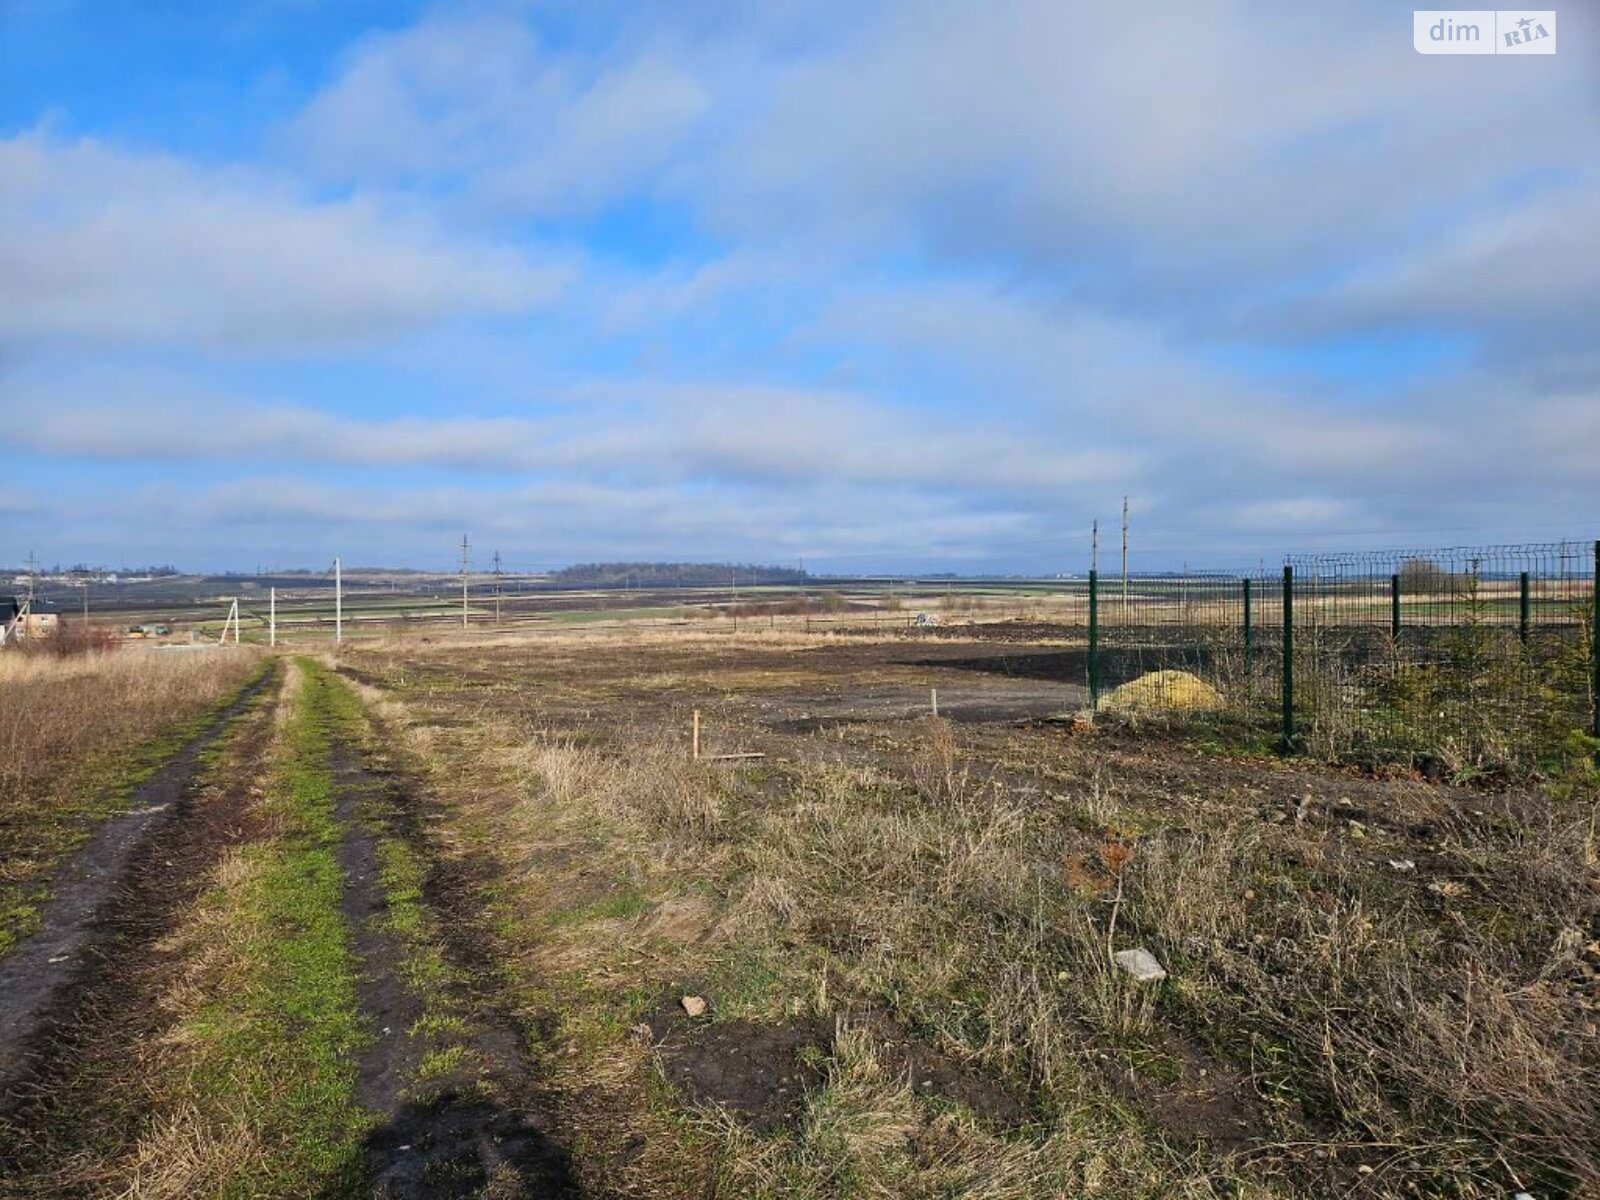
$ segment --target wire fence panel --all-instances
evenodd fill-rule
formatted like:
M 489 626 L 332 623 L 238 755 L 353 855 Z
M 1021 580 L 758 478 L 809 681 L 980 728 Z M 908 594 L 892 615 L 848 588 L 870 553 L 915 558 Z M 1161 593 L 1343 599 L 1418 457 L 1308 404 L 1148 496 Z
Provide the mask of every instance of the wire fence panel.
M 1597 714 L 1595 546 L 1574 541 L 1545 544 L 1289 556 L 1282 573 L 1263 572 L 1248 576 L 1203 573 L 1092 581 L 1094 625 L 1086 685 L 1097 711 L 1134 718 L 1235 719 L 1274 733 L 1288 745 L 1331 758 L 1406 762 L 1458 774 L 1496 768 L 1548 768 L 1594 748 L 1583 736 L 1600 737 Z
M 1592 726 L 1594 547 L 1571 543 L 1455 548 L 1423 552 L 1293 556 L 1306 681 L 1296 702 L 1310 749 L 1328 755 L 1436 761 L 1451 771 L 1511 764 L 1538 765 L 1558 757 L 1573 734 Z

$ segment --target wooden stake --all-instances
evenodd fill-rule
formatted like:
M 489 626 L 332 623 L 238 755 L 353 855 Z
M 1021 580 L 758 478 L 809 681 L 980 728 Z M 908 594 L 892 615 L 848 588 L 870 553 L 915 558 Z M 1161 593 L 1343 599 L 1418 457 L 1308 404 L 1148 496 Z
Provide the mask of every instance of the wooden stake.
M 692 756 L 694 760 L 699 760 L 700 756 L 700 712 L 697 708 L 693 713 Z
M 937 688 L 931 689 L 931 700 L 932 716 L 937 718 L 939 714 Z

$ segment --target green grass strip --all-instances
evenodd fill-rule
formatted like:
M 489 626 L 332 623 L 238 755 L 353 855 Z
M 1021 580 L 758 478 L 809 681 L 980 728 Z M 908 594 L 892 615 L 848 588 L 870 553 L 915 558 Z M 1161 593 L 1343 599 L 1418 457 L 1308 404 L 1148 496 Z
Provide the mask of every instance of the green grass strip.
M 260 1147 L 231 1178 L 219 1181 L 219 1195 L 243 1197 L 309 1195 L 356 1184 L 359 1174 L 360 1143 L 371 1122 L 353 1099 L 358 1058 L 366 1039 L 359 1024 L 355 965 L 340 908 L 343 883 L 335 852 L 342 832 L 334 816 L 329 750 L 337 687 L 308 662 L 298 664 L 306 678 L 287 732 L 286 751 L 271 781 L 266 807 L 278 833 L 243 850 L 243 867 L 230 886 L 220 886 L 202 901 L 216 919 L 207 925 L 226 933 L 230 960 L 240 965 L 223 988 L 183 1023 L 180 1033 L 200 1049 L 199 1062 L 189 1062 L 185 1089 L 201 1112 L 248 1129 Z

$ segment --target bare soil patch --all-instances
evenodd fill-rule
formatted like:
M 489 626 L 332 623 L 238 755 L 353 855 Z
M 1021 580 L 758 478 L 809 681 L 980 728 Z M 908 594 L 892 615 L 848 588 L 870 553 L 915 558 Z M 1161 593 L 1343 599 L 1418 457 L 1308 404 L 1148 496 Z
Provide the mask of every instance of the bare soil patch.
M 692 1104 L 724 1107 L 744 1121 L 757 1133 L 770 1133 L 797 1118 L 803 1111 L 806 1091 L 822 1084 L 821 1062 L 831 1051 L 834 1034 L 833 1020 L 816 1018 L 772 1025 L 743 1019 L 724 1021 L 690 1019 L 674 1000 L 654 1010 L 646 1022 L 656 1043 L 665 1075 Z
M 666 1076 L 692 1104 L 720 1106 L 735 1114 L 755 1132 L 766 1135 L 802 1116 L 806 1092 L 824 1084 L 826 1060 L 835 1052 L 838 1025 L 834 1017 L 800 1017 L 779 1023 L 689 1018 L 677 1000 L 667 1000 L 645 1019 Z M 1030 1121 L 1029 1102 L 992 1075 L 948 1055 L 908 1033 L 881 1011 L 864 1010 L 847 1018 L 851 1025 L 868 1031 L 890 1075 L 905 1078 L 916 1093 L 957 1104 L 997 1129 L 1014 1129 Z
M 375 1195 L 386 1199 L 479 1196 L 488 1188 L 495 1197 L 558 1197 L 578 1194 L 568 1154 L 557 1139 L 548 1099 L 537 1085 L 534 1068 L 516 1021 L 506 1009 L 492 960 L 476 927 L 467 873 L 444 863 L 426 836 L 422 794 L 403 772 L 373 761 L 353 745 L 340 740 L 332 751 L 337 815 L 346 831 L 337 855 L 345 878 L 344 911 L 362 967 L 357 998 L 373 1039 L 358 1068 L 357 1097 L 362 1106 L 385 1117 L 364 1142 L 365 1173 Z M 474 1053 L 460 1068 L 436 1075 L 420 1093 L 416 1081 L 424 1043 L 408 1035 L 424 1013 L 423 999 L 400 973 L 404 950 L 400 939 L 381 925 L 388 903 L 379 874 L 379 829 L 405 840 L 425 860 L 424 901 L 439 918 L 445 958 L 456 970 L 448 984 L 469 1022 L 465 1037 Z

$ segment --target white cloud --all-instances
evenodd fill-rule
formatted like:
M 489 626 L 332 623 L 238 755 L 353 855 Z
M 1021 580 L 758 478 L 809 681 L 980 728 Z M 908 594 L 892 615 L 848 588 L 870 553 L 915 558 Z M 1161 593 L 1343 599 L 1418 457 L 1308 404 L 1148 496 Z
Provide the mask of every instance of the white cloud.
M 1125 453 L 1024 436 L 995 423 L 928 416 L 843 393 L 761 386 L 610 384 L 592 387 L 567 402 L 564 415 L 540 417 L 351 417 L 298 406 L 252 404 L 216 394 L 172 399 L 164 380 L 121 379 L 114 404 L 94 397 L 111 384 L 100 376 L 13 380 L 2 392 L 10 407 L 34 414 L 29 420 L 0 424 L 0 442 L 38 455 L 129 462 L 277 461 L 373 468 L 438 467 L 470 472 L 630 479 L 641 484 L 722 482 L 790 491 L 817 483 L 945 489 L 954 495 L 978 492 L 1047 493 L 1128 476 L 1135 461 Z
M 810 333 L 815 339 L 896 348 L 961 363 L 1033 399 L 1020 407 L 1020 419 L 1073 430 L 1083 438 L 1139 447 L 1147 463 L 1163 461 L 1181 477 L 1202 477 L 1212 468 L 1274 475 L 1293 472 L 1353 480 L 1439 456 L 1453 438 L 1478 432 L 1458 426 L 1443 429 L 1414 412 L 1378 411 L 1285 391 L 1252 379 L 1220 361 L 1172 346 L 1155 324 L 1110 316 L 1080 305 L 1044 302 L 971 279 L 857 289 L 838 299 Z
M 288 134 L 314 168 L 331 179 L 366 181 L 421 181 L 430 186 L 461 176 L 474 200 L 497 209 L 545 215 L 587 210 L 659 172 L 692 124 L 706 113 L 711 99 L 702 83 L 662 51 L 643 51 L 624 59 L 595 61 L 548 52 L 527 25 L 512 15 L 481 11 L 439 16 L 406 30 L 368 37 L 350 55 L 338 77 L 309 104 Z
M 408 531 L 490 527 L 583 557 L 629 553 L 921 553 L 996 559 L 1114 511 L 1126 490 L 1151 524 L 1219 530 L 1243 543 L 1467 520 L 1514 523 L 1600 504 L 1594 454 L 1600 359 L 1579 349 L 1600 298 L 1594 95 L 1593 14 L 1562 12 L 1569 53 L 1543 60 L 1421 59 L 1396 11 L 1370 0 L 1339 7 L 1155 0 L 1144 6 L 943 0 L 866 6 L 563 7 L 559 44 L 534 32 L 551 8 L 489 1 L 358 40 L 304 111 L 277 128 L 278 170 L 217 167 L 34 132 L 0 142 L 0 400 L 32 415 L 0 431 L 25 464 L 93 461 L 127 479 L 167 470 L 175 481 L 145 497 L 198 539 L 206 527 L 183 506 L 202 495 L 231 531 L 339 527 L 399 547 Z M 270 359 L 321 345 L 355 394 L 327 404 L 300 397 Z M 534 234 L 581 243 L 586 278 L 563 293 L 564 270 L 526 248 Z M 1434 336 L 1455 355 L 1408 372 L 1395 333 Z M 283 472 L 212 490 L 217 462 Z M 632 204 L 649 213 L 641 236 L 617 233 Z M 173 365 L 163 380 L 126 369 L 156 359 Z M 207 354 L 217 348 L 264 351 L 248 364 Z M 548 304 L 537 321 L 485 320 Z
M 124 492 L 118 502 L 126 517 L 170 540 L 155 549 L 189 561 L 199 543 L 223 530 L 231 548 L 312 564 L 341 552 L 348 561 L 380 561 L 386 553 L 412 561 L 450 555 L 465 528 L 479 547 L 508 549 L 512 565 L 556 564 L 599 557 L 672 557 L 772 561 L 803 557 L 813 566 L 825 555 L 845 569 L 878 562 L 981 560 L 998 544 L 1035 546 L 1060 537 L 1032 513 L 1001 504 L 974 508 L 966 500 L 931 498 L 900 490 L 829 488 L 752 495 L 733 487 L 707 486 L 690 493 L 676 487 L 561 481 L 490 487 L 332 484 L 286 474 L 258 475 L 196 488 L 158 482 Z M 56 521 L 95 520 L 105 509 L 104 495 L 74 495 L 56 509 Z
M 1301 527 L 1324 528 L 1349 520 L 1356 510 L 1354 504 L 1341 499 L 1326 497 L 1287 497 L 1252 502 L 1236 506 L 1231 514 L 1233 524 L 1243 529 L 1281 531 L 1285 529 L 1297 530 Z
M 823 238 L 930 253 L 950 263 L 977 259 L 1031 276 L 1066 274 L 1079 288 L 1154 309 L 1194 295 L 1235 298 L 1242 285 L 1299 280 L 1403 250 L 1420 229 L 1432 234 L 1497 201 L 1502 185 L 1595 159 L 1600 149 L 1591 111 L 1594 69 L 1580 47 L 1597 32 L 1583 12 L 1562 18 L 1580 52 L 1528 72 L 1465 57 L 1420 60 L 1393 8 L 1373 3 L 1329 7 L 1153 0 L 1134 11 L 1121 4 L 1013 0 L 983 5 L 937 0 L 890 7 L 846 36 L 773 64 L 772 99 L 717 152 L 696 197 L 729 229 L 748 237 Z
M 552 299 L 571 272 L 565 267 L 530 262 L 507 249 L 452 240 L 426 219 L 393 213 L 367 200 L 317 201 L 254 171 L 205 169 L 170 156 L 130 152 L 90 140 L 62 141 L 43 134 L 22 134 L 0 142 L 0 342 L 64 336 L 116 341 L 153 341 L 249 348 L 326 346 L 358 342 L 461 315 L 519 312 Z
M 1299 327 L 1461 327 L 1512 332 L 1523 347 L 1576 337 L 1582 345 L 1591 342 L 1600 296 L 1600 178 L 1589 178 L 1532 195 L 1514 207 L 1478 217 L 1451 230 L 1448 236 L 1428 239 L 1419 249 L 1357 274 L 1324 294 L 1292 306 L 1287 319 Z

